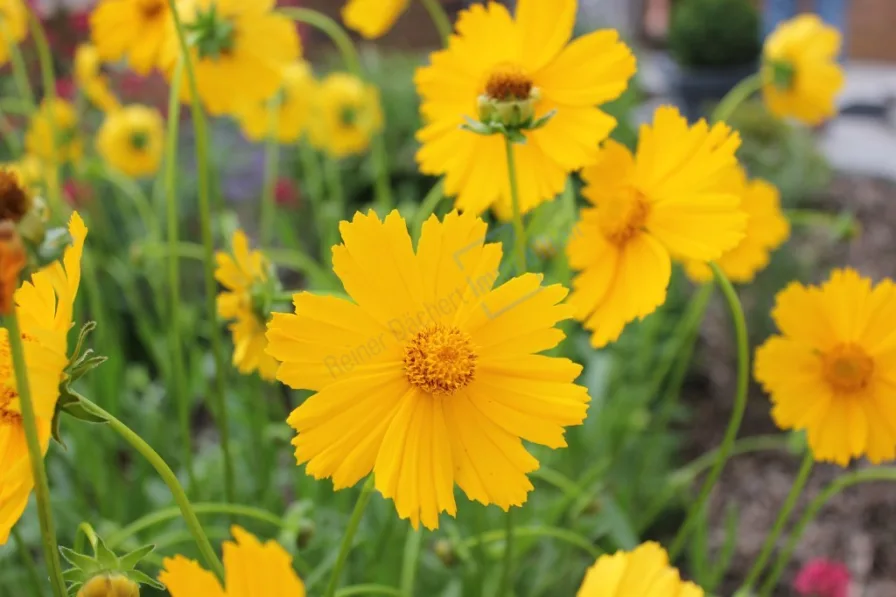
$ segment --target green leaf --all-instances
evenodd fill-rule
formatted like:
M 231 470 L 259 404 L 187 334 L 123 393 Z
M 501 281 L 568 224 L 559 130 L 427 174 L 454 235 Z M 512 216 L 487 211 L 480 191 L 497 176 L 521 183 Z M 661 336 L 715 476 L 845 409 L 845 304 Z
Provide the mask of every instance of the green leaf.
M 89 573 L 93 573 L 102 570 L 101 564 L 95 559 L 83 554 L 78 553 L 73 550 L 60 545 L 59 549 L 62 557 L 77 569 Z
M 158 590 L 164 590 L 165 586 L 142 572 L 136 570 L 132 570 L 127 573 L 128 578 L 140 584 L 149 586 Z
M 121 569 L 119 558 L 110 550 L 106 546 L 103 540 L 97 535 L 97 542 L 95 548 L 98 561 L 102 564 L 105 569 L 112 570 L 119 570 Z
M 90 423 L 98 424 L 107 422 L 105 418 L 96 415 L 89 411 L 76 401 L 68 404 L 62 408 L 65 413 L 79 420 Z
M 133 570 L 140 561 L 155 550 L 155 545 L 149 544 L 132 551 L 120 557 L 120 565 L 122 570 Z

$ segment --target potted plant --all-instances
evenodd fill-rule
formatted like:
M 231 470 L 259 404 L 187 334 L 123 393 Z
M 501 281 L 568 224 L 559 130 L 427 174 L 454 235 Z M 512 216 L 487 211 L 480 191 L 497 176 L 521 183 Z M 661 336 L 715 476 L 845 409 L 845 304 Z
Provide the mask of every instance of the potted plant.
M 669 50 L 673 59 L 671 73 L 671 85 L 682 104 L 683 110 L 691 120 L 702 116 L 706 105 L 717 102 L 742 79 L 756 71 L 761 51 L 759 12 L 749 0 L 678 0 L 673 7 L 668 38 Z

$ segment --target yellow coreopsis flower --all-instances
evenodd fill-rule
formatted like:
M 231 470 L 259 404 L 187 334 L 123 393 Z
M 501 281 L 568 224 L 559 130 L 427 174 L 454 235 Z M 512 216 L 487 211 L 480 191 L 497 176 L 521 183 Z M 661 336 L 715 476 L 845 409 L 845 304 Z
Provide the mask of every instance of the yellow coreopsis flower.
M 92 13 L 90 19 L 92 40 L 101 59 L 108 62 L 126 58 L 130 67 L 139 74 L 146 75 L 154 68 L 160 65 L 161 52 L 166 39 L 172 33 L 169 27 L 172 20 L 168 0 L 101 0 Z
M 80 280 L 80 261 L 87 229 L 79 215 L 74 213 L 69 224 L 69 230 L 74 243 L 65 250 L 63 259 L 33 274 L 31 281 L 23 284 L 15 293 L 16 309 L 23 342 L 30 390 L 33 402 L 41 447 L 44 453 L 48 448 L 54 411 L 64 370 L 69 361 L 67 354 L 67 334 L 73 323 L 73 307 Z M 0 328 L 0 464 L 0 544 L 5 543 L 11 529 L 23 512 L 34 484 L 11 357 L 8 332 L 5 328 Z
M 293 569 L 291 556 L 277 542 L 269 541 L 263 544 L 254 536 L 235 525 L 231 530 L 236 541 L 223 543 L 223 561 L 225 569 L 226 587 L 222 587 L 215 575 L 205 570 L 195 561 L 179 556 L 163 559 L 163 568 L 158 578 L 167 588 L 172 597 L 259 597 L 263 595 L 290 597 L 305 597 L 306 593 L 302 582 Z
M 297 141 L 301 136 L 309 122 L 316 85 L 310 66 L 301 60 L 284 67 L 282 85 L 279 93 L 269 100 L 254 102 L 239 108 L 236 115 L 247 138 L 253 141 L 260 141 L 268 137 L 271 124 L 270 101 L 276 102 L 278 108 L 276 112 L 276 128 L 274 132 L 279 142 L 286 143 Z
M 14 172 L 18 179 L 25 188 L 33 190 L 37 189 L 43 184 L 44 178 L 44 166 L 41 160 L 35 156 L 29 154 L 14 162 L 0 164 L 0 168 L 4 168 Z
M 889 278 L 872 287 L 871 281 L 850 269 L 834 270 L 829 280 L 820 286 L 805 286 L 794 282 L 778 294 L 772 315 L 781 333 L 770 338 L 756 351 L 755 376 L 769 394 L 773 403 L 772 416 L 781 429 L 807 430 L 809 444 L 817 460 L 835 462 L 845 467 L 852 458 L 867 457 L 873 464 L 896 458 L 896 286 Z
M 704 591 L 694 583 L 681 580 L 678 570 L 671 566 L 666 552 L 658 543 L 646 542 L 630 552 L 618 552 L 612 555 L 604 555 L 599 557 L 594 565 L 589 568 L 582 585 L 577 593 L 578 597 L 703 597 Z
M 60 98 L 51 99 L 47 98 L 41 102 L 39 109 L 32 117 L 25 138 L 25 145 L 28 152 L 45 162 L 52 163 L 55 158 L 60 164 L 79 160 L 83 153 L 83 142 L 77 128 L 78 124 L 77 113 L 73 105 L 69 102 Z
M 22 0 L 0 0 L 0 65 L 5 64 L 9 59 L 9 48 L 10 44 L 19 44 L 26 36 L 28 31 L 27 16 L 27 8 Z
M 85 43 L 77 47 L 74 63 L 75 77 L 83 93 L 95 106 L 104 111 L 112 111 L 118 109 L 120 105 L 115 95 L 111 90 L 108 77 L 103 73 L 101 60 L 95 46 Z
M 837 62 L 841 44 L 841 34 L 834 28 L 825 24 L 815 14 L 804 14 L 780 24 L 765 42 L 762 71 L 763 94 L 766 105 L 773 114 L 780 117 L 794 117 L 814 126 L 837 114 L 836 97 L 844 84 L 844 76 L 842 68 Z
M 633 156 L 626 147 L 611 140 L 600 150 L 598 163 L 581 172 L 587 184 L 583 194 L 593 206 L 583 210 L 567 247 L 570 266 L 580 272 L 573 281 L 573 291 L 569 301 L 575 310 L 575 315 L 592 334 L 592 346 L 601 347 L 617 339 L 627 323 L 648 315 L 665 302 L 673 258 L 712 261 L 738 244 L 744 235 L 746 215 L 740 208 L 741 199 L 737 187 L 738 168 L 735 153 L 740 143 L 739 135 L 721 122 L 710 128 L 704 120 L 691 127 L 675 108 L 661 107 L 656 112 L 653 125 L 642 125 L 637 153 Z
M 296 61 L 300 54 L 300 44 L 294 23 L 284 16 L 273 11 L 275 0 L 179 0 L 178 9 L 185 28 L 189 31 L 190 58 L 194 66 L 199 97 L 212 115 L 234 114 L 240 106 L 267 100 L 276 94 L 283 81 L 283 69 Z M 171 79 L 182 51 L 176 34 L 172 32 L 163 47 L 162 64 L 167 77 Z M 181 88 L 183 100 L 188 101 L 192 95 L 185 73 Z
M 107 163 L 131 177 L 144 177 L 156 173 L 162 160 L 164 148 L 164 122 L 160 113 L 156 109 L 141 105 L 131 105 L 108 114 L 97 134 L 96 144 L 98 152 Z
M 616 98 L 625 90 L 636 69 L 634 57 L 628 47 L 619 41 L 617 31 L 605 30 L 588 34 L 570 42 L 577 6 L 577 0 L 519 0 L 515 20 L 501 4 L 476 5 L 461 13 L 447 49 L 432 54 L 431 65 L 418 71 L 415 82 L 422 98 L 421 113 L 426 126 L 416 135 L 423 145 L 416 156 L 423 173 L 445 176 L 445 194 L 457 196 L 456 207 L 478 214 L 497 203 L 500 213 L 510 213 L 511 200 L 504 135 L 483 136 L 460 128 L 468 117 L 476 118 L 479 102 L 514 100 L 526 102 L 535 119 L 554 114 L 543 127 L 524 132 L 526 143 L 513 145 L 521 207 L 524 213 L 558 194 L 565 186 L 568 173 L 595 162 L 599 144 L 615 128 L 616 120 L 596 107 Z
M 374 39 L 382 36 L 390 30 L 398 18 L 407 8 L 410 0 L 349 0 L 342 11 L 343 20 L 346 25 L 368 39 Z
M 309 140 L 315 147 L 324 151 L 333 157 L 340 158 L 363 152 L 369 147 L 372 136 L 378 133 L 383 127 L 383 117 L 378 90 L 373 86 L 365 83 L 353 75 L 342 73 L 332 73 L 319 84 L 314 96 L 313 116 L 309 123 Z
M 747 181 L 744 171 L 740 168 L 737 180 L 737 187 L 741 196 L 741 209 L 748 215 L 744 238 L 737 245 L 720 256 L 716 261 L 724 273 L 732 282 L 749 283 L 755 278 L 756 274 L 768 265 L 771 253 L 787 240 L 790 234 L 790 225 L 781 208 L 779 191 L 773 184 L 760 179 Z M 689 261 L 685 268 L 689 277 L 696 282 L 706 282 L 712 279 L 712 271 L 705 262 Z
M 350 487 L 373 471 L 377 491 L 394 501 L 399 517 L 431 529 L 438 528 L 440 512 L 456 513 L 455 483 L 473 500 L 507 509 L 524 503 L 532 486 L 526 474 L 538 468 L 538 461 L 525 450 L 522 440 L 555 448 L 565 447 L 565 427 L 583 423 L 589 399 L 585 388 L 574 384 L 582 368 L 570 360 L 537 354 L 555 347 L 565 336 L 555 325 L 571 316 L 571 309 L 561 303 L 568 291 L 560 285 L 541 287 L 541 275 L 525 274 L 494 288 L 502 255 L 501 244 L 485 244 L 486 223 L 471 214 L 450 213 L 441 222 L 433 215 L 425 224 L 415 253 L 404 219 L 395 210 L 382 222 L 373 211 L 340 225 L 343 244 L 333 247 L 333 267 L 351 299 L 305 293 L 294 294 L 295 314 L 275 314 L 268 327 L 269 353 L 282 362 L 276 378 L 289 386 L 317 392 L 289 415 L 288 422 L 298 433 L 293 442 L 297 460 L 315 478 L 332 478 L 335 489 Z
M 218 294 L 217 301 L 218 314 L 221 318 L 234 321 L 229 325 L 235 345 L 233 363 L 242 374 L 250 374 L 257 370 L 262 379 L 275 380 L 278 362 L 265 352 L 268 342 L 265 336 L 268 314 L 256 302 L 256 297 L 271 279 L 270 265 L 261 251 L 250 251 L 248 239 L 243 231 L 238 230 L 233 234 L 232 253 L 220 252 L 216 254 L 217 268 L 215 272 L 216 279 L 226 290 Z

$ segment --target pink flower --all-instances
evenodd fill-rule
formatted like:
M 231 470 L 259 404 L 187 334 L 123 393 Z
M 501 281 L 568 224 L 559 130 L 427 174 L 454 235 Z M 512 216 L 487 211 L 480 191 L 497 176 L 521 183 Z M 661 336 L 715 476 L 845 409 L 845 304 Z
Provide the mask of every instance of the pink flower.
M 294 207 L 299 205 L 301 201 L 301 195 L 298 187 L 291 179 L 282 177 L 277 180 L 275 188 L 275 202 L 282 207 Z
M 851 578 L 848 568 L 843 563 L 820 559 L 815 559 L 806 564 L 800 571 L 795 579 L 793 587 L 800 596 L 807 597 L 848 597 Z

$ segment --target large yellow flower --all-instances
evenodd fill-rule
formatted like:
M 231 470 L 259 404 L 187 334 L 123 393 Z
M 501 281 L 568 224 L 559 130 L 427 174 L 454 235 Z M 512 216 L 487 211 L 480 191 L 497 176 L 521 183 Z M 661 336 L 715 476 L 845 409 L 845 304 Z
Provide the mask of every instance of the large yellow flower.
M 276 0 L 179 0 L 178 9 L 184 25 L 189 30 L 190 54 L 195 70 L 199 96 L 212 115 L 233 114 L 241 106 L 269 99 L 280 89 L 284 68 L 296 61 L 300 54 L 299 40 L 294 23 L 287 18 L 272 11 Z M 162 65 L 167 77 L 172 79 L 181 51 L 177 36 L 173 32 L 168 38 L 162 51 Z M 183 100 L 190 101 L 190 88 L 185 75 L 181 87 Z
M 30 392 L 34 406 L 41 448 L 45 453 L 48 448 L 52 421 L 64 369 L 68 364 L 66 339 L 73 320 L 73 305 L 80 281 L 80 261 L 87 229 L 76 212 L 69 223 L 69 230 L 74 243 L 66 249 L 61 262 L 56 262 L 36 273 L 16 291 L 17 314 L 24 346 Z M 5 543 L 11 529 L 23 512 L 34 484 L 22 420 L 17 386 L 12 365 L 8 332 L 5 328 L 0 328 L 0 544 Z
M 111 90 L 108 77 L 103 73 L 101 60 L 95 46 L 86 43 L 79 46 L 76 51 L 74 65 L 75 77 L 82 92 L 95 106 L 104 111 L 114 111 L 120 107 L 118 100 Z
M 172 21 L 167 0 L 102 0 L 91 14 L 91 26 L 92 40 L 101 59 L 108 62 L 126 58 L 129 65 L 136 72 L 145 75 L 160 64 L 161 52 L 167 37 L 171 34 L 170 25 Z
M 224 542 L 223 547 L 223 557 L 225 569 L 225 589 L 221 586 L 215 575 L 205 570 L 195 561 L 179 556 L 163 559 L 163 568 L 158 578 L 167 588 L 172 597 L 258 597 L 262 596 L 305 597 L 306 593 L 302 582 L 293 569 L 291 556 L 276 542 L 270 541 L 263 544 L 254 536 L 235 525 L 231 530 L 236 542 Z
M 784 429 L 806 429 L 815 459 L 847 465 L 851 458 L 865 456 L 874 463 L 896 458 L 896 285 L 888 279 L 873 287 L 870 280 L 849 269 L 834 271 L 828 281 L 818 287 L 793 283 L 779 294 L 772 315 L 782 334 L 770 337 L 756 352 L 755 376 L 769 394 L 773 404 L 772 415 L 778 426 Z
M 368 39 L 372 39 L 380 37 L 389 31 L 397 19 L 408 8 L 409 0 L 349 0 L 342 11 L 343 20 L 346 25 Z
M 612 555 L 602 555 L 588 571 L 576 597 L 703 597 L 704 591 L 694 583 L 681 580 L 678 570 L 671 566 L 666 552 L 658 543 L 646 542 L 630 552 L 618 552 Z
M 157 172 L 162 159 L 164 148 L 164 123 L 161 115 L 156 109 L 141 105 L 131 105 L 108 114 L 98 132 L 96 142 L 98 151 L 105 161 L 115 168 L 132 177 L 142 177 L 151 175 Z
M 577 0 L 519 0 L 515 20 L 501 4 L 476 5 L 461 13 L 447 49 L 433 54 L 430 66 L 418 70 L 415 83 L 422 98 L 421 113 L 426 125 L 417 135 L 423 146 L 416 156 L 424 173 L 445 176 L 445 193 L 457 196 L 457 208 L 479 214 L 495 203 L 506 205 L 503 212 L 510 212 L 510 191 L 503 135 L 482 136 L 460 128 L 467 117 L 476 118 L 479 96 L 524 94 L 539 98 L 535 103 L 536 118 L 557 110 L 549 122 L 538 130 L 526 132 L 527 143 L 514 145 L 522 212 L 526 212 L 563 190 L 568 173 L 596 161 L 598 146 L 616 125 L 615 119 L 595 107 L 620 96 L 635 71 L 635 60 L 629 48 L 619 41 L 617 31 L 605 30 L 587 34 L 568 44 L 575 19 Z
M 54 155 L 60 164 L 79 160 L 83 153 L 83 143 L 78 128 L 77 112 L 72 104 L 58 97 L 53 100 L 48 98 L 41 102 L 39 109 L 32 117 L 25 138 L 26 151 L 46 162 L 52 163 Z
M 285 67 L 282 72 L 283 78 L 280 92 L 270 100 L 253 102 L 239 108 L 236 115 L 247 138 L 253 141 L 260 141 L 268 137 L 270 126 L 270 102 L 275 101 L 279 107 L 276 113 L 276 138 L 282 143 L 294 142 L 299 139 L 308 124 L 311 113 L 316 84 L 311 68 L 305 61 L 299 60 Z
M 591 342 L 597 348 L 618 338 L 627 323 L 650 314 L 665 301 L 673 258 L 707 261 L 716 259 L 742 239 L 747 216 L 739 209 L 740 201 L 737 186 L 738 167 L 734 154 L 740 143 L 740 137 L 723 123 L 710 128 L 704 120 L 691 127 L 675 108 L 661 107 L 656 112 L 653 125 L 642 125 L 636 156 L 619 143 L 608 140 L 599 155 L 599 161 L 582 172 L 587 185 L 583 193 L 593 206 L 584 209 L 567 247 L 570 266 L 582 272 L 573 280 L 573 291 L 569 301 L 574 307 L 576 316 L 592 333 Z
M 242 374 L 250 374 L 257 370 L 264 380 L 274 380 L 278 365 L 277 361 L 265 352 L 268 343 L 265 336 L 267 313 L 260 312 L 255 299 L 259 292 L 269 281 L 271 276 L 270 265 L 262 253 L 258 251 L 250 251 L 248 240 L 244 232 L 237 230 L 234 234 L 232 244 L 233 253 L 220 252 L 216 254 L 217 267 L 215 274 L 217 281 L 227 289 L 218 294 L 217 305 L 219 317 L 233 321 L 229 327 L 233 336 L 234 346 L 233 363 Z
M 814 126 L 836 114 L 835 97 L 844 85 L 843 71 L 837 60 L 841 44 L 841 37 L 837 29 L 824 24 L 815 14 L 803 14 L 779 25 L 765 42 L 762 72 L 764 101 L 771 112 L 780 117 L 794 117 Z
M 332 478 L 336 490 L 351 486 L 373 471 L 378 492 L 394 501 L 399 517 L 437 529 L 441 512 L 455 513 L 454 484 L 458 484 L 470 499 L 507 509 L 524 503 L 532 486 L 526 474 L 538 468 L 538 461 L 527 452 L 521 439 L 555 448 L 565 447 L 564 427 L 583 423 L 589 400 L 585 388 L 573 384 L 582 367 L 566 359 L 537 354 L 555 347 L 565 335 L 554 325 L 571 316 L 571 310 L 560 303 L 568 292 L 560 285 L 541 287 L 541 275 L 525 274 L 494 288 L 502 255 L 501 244 L 485 244 L 486 224 L 470 214 L 451 213 L 441 222 L 434 216 L 426 221 L 415 253 L 403 218 L 395 210 L 382 221 L 372 212 L 341 224 L 343 244 L 333 247 L 333 268 L 352 300 L 304 293 L 294 294 L 295 314 L 275 314 L 268 327 L 269 353 L 282 362 L 277 378 L 291 387 L 317 391 L 291 414 L 287 422 L 298 432 L 294 442 L 298 462 L 315 478 Z
M 26 37 L 28 29 L 27 22 L 27 9 L 22 0 L 0 0 L 0 65 L 5 64 L 9 59 L 9 44 L 19 44 Z
M 788 239 L 790 232 L 789 222 L 781 210 L 779 191 L 773 184 L 760 179 L 747 182 L 745 173 L 740 168 L 737 180 L 737 187 L 742 198 L 741 209 L 748 215 L 744 238 L 734 248 L 727 251 L 715 261 L 731 281 L 739 283 L 750 283 L 757 273 L 768 265 L 771 253 Z M 708 282 L 712 277 L 712 271 L 705 262 L 689 261 L 686 265 L 686 271 L 690 278 L 698 282 Z
M 313 145 L 334 157 L 339 158 L 365 151 L 370 144 L 372 136 L 380 131 L 383 125 L 383 118 L 378 90 L 374 86 L 366 84 L 355 76 L 344 73 L 333 73 L 325 78 L 319 85 L 314 95 L 314 113 L 309 125 L 309 140 Z

